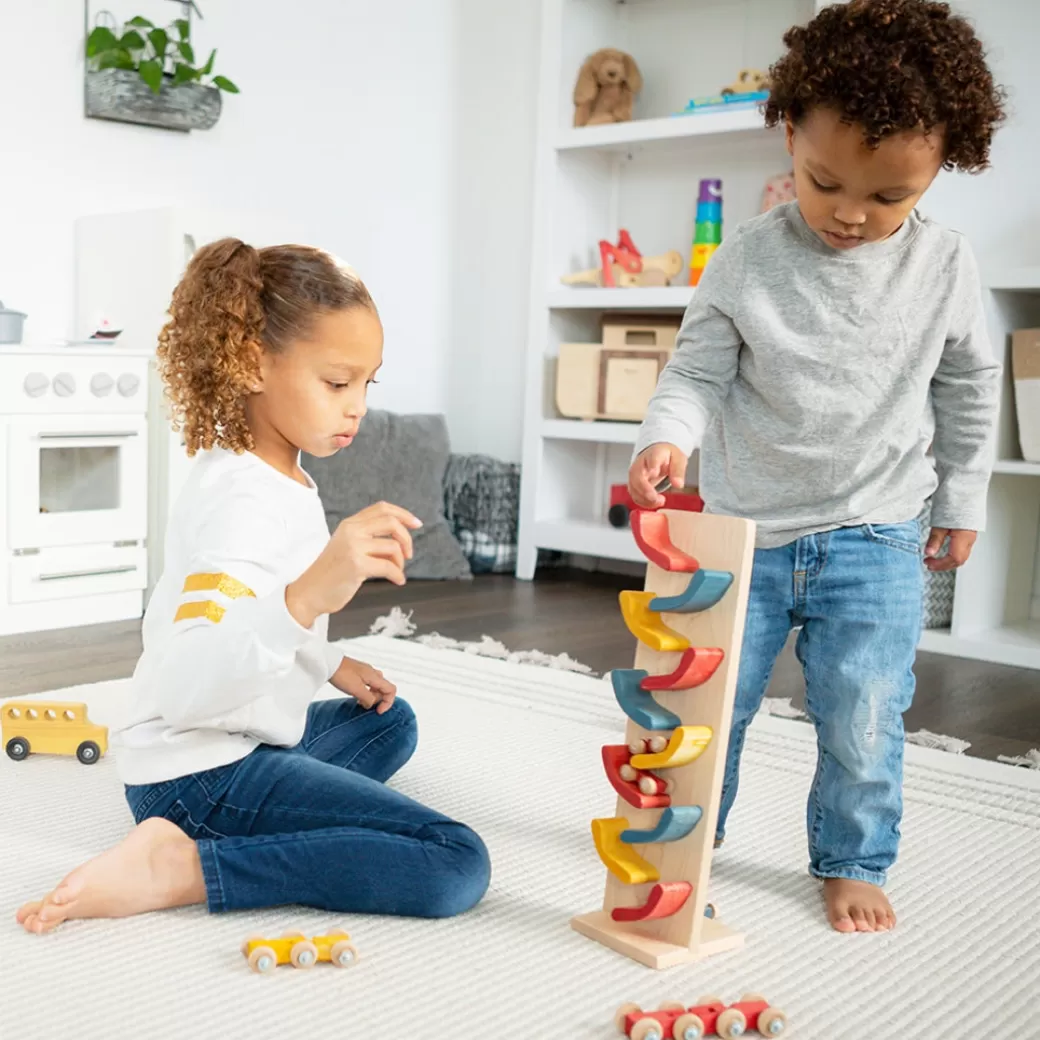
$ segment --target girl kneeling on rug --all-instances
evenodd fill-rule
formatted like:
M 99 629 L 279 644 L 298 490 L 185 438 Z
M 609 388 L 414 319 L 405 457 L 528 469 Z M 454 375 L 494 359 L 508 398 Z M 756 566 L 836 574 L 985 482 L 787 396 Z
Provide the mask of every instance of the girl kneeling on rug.
M 484 896 L 491 872 L 487 850 L 475 832 L 384 785 L 412 756 L 418 735 L 414 713 L 379 671 L 342 655 L 327 639 L 328 617 L 351 601 L 367 578 L 384 578 L 402 586 L 418 518 L 393 505 L 377 504 L 344 521 L 330 539 L 316 487 L 299 465 L 301 451 L 323 458 L 349 446 L 365 413 L 367 388 L 382 363 L 383 331 L 375 306 L 356 275 L 322 251 L 295 245 L 257 250 L 236 240 L 222 240 L 198 251 L 173 297 L 170 320 L 160 336 L 159 364 L 190 454 L 207 450 L 194 467 L 170 520 L 163 574 L 148 605 L 128 715 L 119 729 L 117 762 L 137 826 L 122 843 L 72 872 L 44 900 L 24 905 L 17 918 L 29 932 L 45 933 L 67 919 L 123 916 L 204 902 L 212 912 L 298 904 L 330 911 L 440 917 L 466 912 Z M 348 696 L 313 702 L 327 682 Z

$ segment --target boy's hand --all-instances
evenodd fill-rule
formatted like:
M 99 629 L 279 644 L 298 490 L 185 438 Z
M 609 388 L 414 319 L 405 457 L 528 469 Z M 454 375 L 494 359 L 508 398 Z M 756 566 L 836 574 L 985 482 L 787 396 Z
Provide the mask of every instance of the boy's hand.
M 286 588 L 286 604 L 290 613 L 303 628 L 310 628 L 318 616 L 338 612 L 353 598 L 364 581 L 373 578 L 384 578 L 398 585 L 405 585 L 404 565 L 413 553 L 410 531 L 422 526 L 421 521 L 402 508 L 385 503 L 377 503 L 340 523 L 323 552 L 303 574 Z
M 961 529 L 949 529 L 932 527 L 925 549 L 926 567 L 933 572 L 953 570 L 961 566 L 968 560 L 977 538 L 977 531 Z M 940 557 L 939 554 L 948 536 L 949 544 L 947 552 Z
M 369 665 L 345 656 L 338 669 L 330 679 L 330 683 L 342 692 L 353 697 L 366 709 L 375 708 L 377 714 L 383 714 L 392 707 L 397 691 L 396 686 L 384 677 L 383 673 Z
M 665 504 L 664 496 L 655 489 L 664 478 L 668 478 L 673 488 L 679 489 L 684 487 L 687 458 L 677 446 L 664 442 L 651 445 L 639 454 L 630 467 L 628 490 L 634 502 L 643 508 L 657 508 Z

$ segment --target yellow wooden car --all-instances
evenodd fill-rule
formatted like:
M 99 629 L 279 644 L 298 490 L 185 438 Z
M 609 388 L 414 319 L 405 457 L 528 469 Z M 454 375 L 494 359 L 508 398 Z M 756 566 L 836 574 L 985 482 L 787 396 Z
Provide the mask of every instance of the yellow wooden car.
M 10 701 L 0 705 L 0 731 L 7 755 L 15 761 L 22 761 L 32 753 L 75 755 L 82 764 L 93 765 L 108 751 L 108 728 L 89 721 L 86 704 L 80 703 L 36 701 Z
M 310 969 L 320 962 L 327 962 L 341 968 L 351 967 L 359 961 L 358 949 L 350 943 L 349 933 L 339 930 L 309 939 L 301 933 L 292 931 L 284 933 L 279 939 L 268 939 L 261 935 L 250 935 L 242 945 L 242 952 L 249 962 L 249 966 L 255 973 L 268 973 L 279 965 L 291 963 L 295 968 Z

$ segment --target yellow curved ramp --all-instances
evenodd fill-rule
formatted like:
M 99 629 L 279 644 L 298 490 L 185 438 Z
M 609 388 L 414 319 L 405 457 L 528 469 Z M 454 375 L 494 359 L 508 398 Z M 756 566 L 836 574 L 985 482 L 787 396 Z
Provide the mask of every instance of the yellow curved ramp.
M 638 884 L 659 881 L 660 877 L 658 871 L 629 845 L 621 841 L 620 834 L 629 827 L 629 821 L 624 818 L 607 818 L 592 820 L 592 832 L 597 851 L 603 863 L 613 874 L 626 884 Z
M 701 725 L 676 727 L 668 745 L 662 752 L 637 754 L 631 757 L 630 763 L 633 768 L 643 770 L 680 767 L 696 760 L 710 744 L 713 734 L 711 727 Z
M 626 590 L 618 594 L 622 615 L 629 630 L 639 641 L 654 650 L 665 652 L 681 652 L 690 648 L 690 643 L 682 636 L 664 624 L 659 614 L 649 610 L 649 604 L 657 595 L 652 592 L 641 592 Z

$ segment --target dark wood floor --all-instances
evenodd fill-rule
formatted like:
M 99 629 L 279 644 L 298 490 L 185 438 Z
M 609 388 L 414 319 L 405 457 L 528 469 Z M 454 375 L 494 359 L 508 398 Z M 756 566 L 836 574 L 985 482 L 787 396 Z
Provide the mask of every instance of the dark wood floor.
M 619 589 L 641 587 L 640 579 L 570 571 L 545 571 L 531 584 L 500 576 L 480 577 L 471 582 L 414 582 L 402 589 L 385 584 L 365 587 L 355 603 L 331 620 L 330 633 L 335 639 L 365 634 L 373 621 L 396 605 L 410 612 L 421 633 L 434 632 L 460 639 L 476 639 L 486 633 L 514 649 L 538 649 L 553 653 L 565 652 L 599 672 L 631 665 L 635 644 L 621 619 L 616 600 Z M 918 692 L 906 720 L 909 731 L 925 729 L 971 741 L 969 754 L 992 758 L 999 754 L 1020 754 L 1040 745 L 1040 672 L 922 653 L 917 664 Z M 0 638 L 0 698 L 130 675 L 140 651 L 139 623 L 127 623 Z M 781 657 L 767 695 L 791 698 L 796 705 L 802 704 L 805 687 L 790 645 Z

